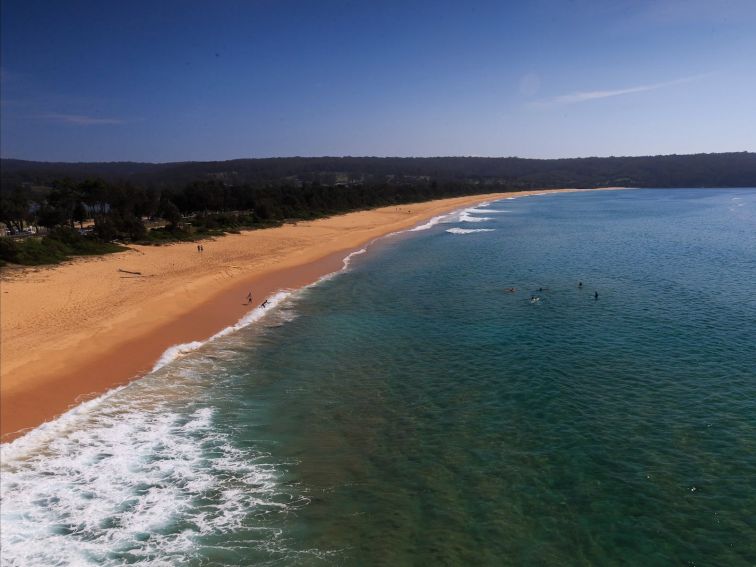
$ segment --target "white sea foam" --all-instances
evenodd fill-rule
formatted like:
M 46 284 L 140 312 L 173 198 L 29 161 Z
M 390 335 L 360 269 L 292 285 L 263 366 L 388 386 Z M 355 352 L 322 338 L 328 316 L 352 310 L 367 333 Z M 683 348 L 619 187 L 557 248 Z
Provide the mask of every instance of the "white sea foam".
M 462 211 L 458 219 L 457 218 L 458 222 L 483 222 L 493 220 L 493 218 L 489 217 L 479 217 L 473 216 L 469 213 L 469 209 L 465 209 L 467 210 Z
M 466 229 L 455 227 L 446 230 L 447 233 L 456 234 L 461 234 L 459 235 L 474 233 L 495 231 L 495 229 Z
M 0 444 L 0 462 L 4 465 L 22 459 L 27 455 L 46 446 L 61 436 L 70 432 L 75 424 L 86 418 L 104 402 L 128 386 L 119 386 L 95 398 L 79 404 L 53 420 L 44 423 L 10 442 Z
M 158 360 L 152 368 L 153 372 L 162 368 L 167 364 L 177 359 L 182 356 L 197 350 L 209 342 L 239 330 L 261 319 L 266 314 L 267 310 L 275 307 L 292 294 L 290 291 L 280 291 L 267 300 L 268 308 L 258 307 L 249 312 L 236 323 L 223 329 L 206 340 L 180 344 L 169 347 Z
M 349 266 L 353 257 L 363 254 L 367 252 L 367 248 L 360 248 L 362 249 L 349 253 L 343 260 L 343 269 L 347 269 Z
M 485 208 L 491 205 L 491 201 L 484 201 L 472 207 L 454 211 L 433 217 L 423 224 L 416 226 L 405 231 L 399 231 L 385 236 L 390 236 L 404 232 L 411 232 L 427 230 L 440 223 L 469 222 L 480 222 L 494 220 L 489 217 L 473 217 L 472 214 L 502 213 L 507 213 L 512 211 Z M 513 196 L 507 199 L 514 199 Z
M 446 214 L 437 216 L 432 218 L 425 223 L 412 228 L 407 231 L 411 232 L 427 230 L 431 228 L 440 222 L 448 217 L 454 213 L 448 213 Z
M 277 488 L 276 467 L 259 455 L 233 447 L 227 435 L 214 429 L 214 409 L 204 406 L 185 412 L 167 402 L 162 389 L 140 383 L 139 392 L 122 392 L 114 404 L 100 398 L 98 407 L 90 409 L 86 426 L 62 432 L 43 446 L 30 447 L 28 437 L 12 442 L 4 453 L 2 467 L 2 527 L 0 533 L 4 565 L 111 565 L 135 562 L 152 565 L 188 563 L 194 559 L 201 536 L 237 530 L 250 514 L 268 513 L 285 508 Z
M 476 207 L 476 208 L 465 209 L 467 213 L 483 214 L 494 213 L 506 213 L 513 212 L 509 210 L 492 209 Z

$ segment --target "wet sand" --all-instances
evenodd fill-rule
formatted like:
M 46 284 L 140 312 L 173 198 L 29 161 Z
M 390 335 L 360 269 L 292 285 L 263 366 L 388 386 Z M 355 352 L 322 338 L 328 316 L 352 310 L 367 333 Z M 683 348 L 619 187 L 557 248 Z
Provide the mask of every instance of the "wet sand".
M 0 289 L 0 328 L 2 339 L 0 366 L 0 431 L 3 443 L 63 413 L 72 406 L 146 374 L 169 346 L 205 339 L 236 321 L 278 290 L 299 288 L 342 268 L 344 256 L 381 236 L 415 226 L 437 215 L 492 199 L 546 192 L 542 190 L 463 197 L 357 212 L 314 221 L 304 221 L 275 228 L 250 231 L 203 241 L 204 252 L 197 252 L 197 243 L 183 243 L 160 246 L 130 246 L 129 251 L 103 256 L 77 259 L 56 267 L 4 269 Z M 250 290 L 255 295 L 252 305 L 243 305 Z

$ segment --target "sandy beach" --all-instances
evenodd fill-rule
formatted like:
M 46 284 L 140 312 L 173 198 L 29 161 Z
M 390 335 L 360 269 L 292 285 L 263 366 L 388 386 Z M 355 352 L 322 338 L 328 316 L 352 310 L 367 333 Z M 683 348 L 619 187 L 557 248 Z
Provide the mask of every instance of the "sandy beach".
M 196 243 L 183 243 L 160 246 L 131 246 L 128 251 L 99 257 L 81 258 L 53 267 L 3 269 L 2 283 L 0 387 L 2 407 L 1 431 L 3 443 L 57 416 L 73 405 L 148 373 L 164 351 L 172 345 L 205 339 L 239 320 L 249 310 L 280 289 L 297 289 L 341 268 L 346 254 L 383 235 L 415 226 L 432 217 L 491 199 L 545 192 L 535 191 L 462 197 L 352 213 L 314 221 L 304 221 L 275 228 L 245 232 L 204 241 L 204 252 L 198 252 Z M 253 305 L 243 305 L 250 290 L 254 295 Z

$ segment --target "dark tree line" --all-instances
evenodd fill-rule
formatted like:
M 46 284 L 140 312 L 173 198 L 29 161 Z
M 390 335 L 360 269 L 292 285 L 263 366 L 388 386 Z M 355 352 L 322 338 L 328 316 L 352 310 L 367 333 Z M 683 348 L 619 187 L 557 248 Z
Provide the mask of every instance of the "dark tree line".
M 104 241 L 120 238 L 138 240 L 146 234 L 141 217 L 154 215 L 158 209 L 160 194 L 157 190 L 130 185 L 109 184 L 101 180 L 86 180 L 78 183 L 68 179 L 53 182 L 47 190 L 32 192 L 23 187 L 15 187 L 7 191 L 3 190 L 0 200 L 0 220 L 10 229 L 21 231 L 25 225 L 41 226 L 50 229 L 61 227 L 75 228 L 77 224 L 82 228 L 85 221 L 94 219 L 94 232 Z
M 423 201 L 438 198 L 480 193 L 481 189 L 477 185 L 451 182 L 441 183 L 431 181 L 409 185 L 377 184 L 325 186 L 316 182 L 299 186 L 253 186 L 249 185 L 233 186 L 217 182 L 195 182 L 180 190 L 164 192 L 164 198 L 176 205 L 183 215 L 204 214 L 213 212 L 246 211 L 252 212 L 258 221 L 279 221 L 289 219 L 306 219 L 355 210 L 389 205 Z
M 114 242 L 156 243 L 179 240 L 189 240 L 236 230 L 274 226 L 288 220 L 308 219 L 373 207 L 422 201 L 445 197 L 481 193 L 479 185 L 465 183 L 426 181 L 407 184 L 322 185 L 318 181 L 301 185 L 232 185 L 219 181 L 196 181 L 178 189 L 140 186 L 129 183 L 111 183 L 100 179 L 77 181 L 65 178 L 46 187 L 18 186 L 3 192 L 0 204 L 0 221 L 17 233 L 27 226 L 43 227 L 47 232 L 43 239 L 28 238 L 24 240 L 0 239 L 0 261 L 31 264 L 57 262 L 71 255 L 100 253 L 118 250 Z M 149 230 L 146 222 L 154 226 Z
M 110 182 L 129 182 L 136 186 L 180 189 L 191 182 L 214 180 L 233 185 L 282 185 L 318 182 L 331 185 L 335 184 L 334 178 L 340 178 L 350 184 L 415 183 L 424 178 L 445 182 L 450 181 L 483 184 L 504 184 L 511 188 L 555 187 L 595 187 L 607 185 L 620 185 L 638 187 L 756 187 L 756 153 L 741 152 L 711 154 L 559 159 L 490 158 L 470 157 L 396 158 L 356 157 L 298 157 L 232 160 L 217 162 L 185 162 L 157 164 L 126 162 L 96 163 L 52 163 L 4 159 L 1 163 L 3 188 L 26 183 L 46 186 L 56 179 L 68 178 L 80 181 L 90 178 L 100 178 Z
M 313 218 L 367 208 L 496 191 L 554 187 L 641 186 L 679 187 L 714 186 L 756 186 L 756 153 L 737 153 L 637 158 L 593 158 L 562 160 L 524 160 L 516 158 L 286 158 L 174 164 L 42 164 L 3 159 L 0 219 L 11 231 L 20 232 L 28 225 L 45 227 L 56 242 L 42 242 L 56 249 L 53 255 L 34 250 L 36 245 L 1 242 L 0 253 L 5 260 L 29 263 L 73 253 L 97 253 L 98 243 L 125 242 L 150 242 L 191 239 L 237 229 L 270 226 L 289 220 Z M 154 220 L 155 226 L 149 231 L 144 221 Z M 60 172 L 70 176 L 49 179 Z
M 51 229 L 59 227 L 82 228 L 85 221 L 92 220 L 92 232 L 102 241 L 121 240 L 140 241 L 149 237 L 143 220 L 158 217 L 167 221 L 169 231 L 179 231 L 179 225 L 191 225 L 201 230 L 205 222 L 212 221 L 215 228 L 225 228 L 224 221 L 229 227 L 268 225 L 291 219 L 307 219 L 372 207 L 422 201 L 444 197 L 479 193 L 481 188 L 473 184 L 427 182 L 401 185 L 387 184 L 325 186 L 317 182 L 296 186 L 281 185 L 277 186 L 230 185 L 217 181 L 202 181 L 190 183 L 180 189 L 164 189 L 94 180 L 74 181 L 67 179 L 53 182 L 49 190 L 32 192 L 19 187 L 3 193 L 0 218 L 8 227 L 19 231 L 26 225 L 42 226 Z M 240 218 L 230 220 L 235 215 Z

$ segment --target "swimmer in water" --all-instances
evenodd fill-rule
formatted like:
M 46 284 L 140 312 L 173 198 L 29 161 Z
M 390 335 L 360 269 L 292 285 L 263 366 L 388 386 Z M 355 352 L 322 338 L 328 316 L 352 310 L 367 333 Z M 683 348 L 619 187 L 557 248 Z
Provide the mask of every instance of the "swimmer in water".
M 581 280 L 578 284 L 578 288 L 582 288 L 583 286 L 583 284 Z
M 597 300 L 599 296 L 598 292 L 596 291 L 594 294 L 594 299 Z

